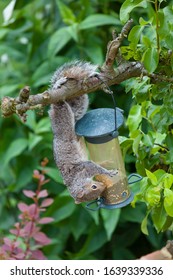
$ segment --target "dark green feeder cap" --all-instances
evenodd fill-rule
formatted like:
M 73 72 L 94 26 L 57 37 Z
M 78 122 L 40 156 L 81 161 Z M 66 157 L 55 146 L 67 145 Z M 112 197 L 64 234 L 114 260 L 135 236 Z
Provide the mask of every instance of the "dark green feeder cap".
M 95 109 L 88 112 L 78 121 L 76 123 L 75 127 L 75 131 L 78 136 L 82 136 L 85 137 L 86 141 L 95 144 L 100 144 L 105 143 L 117 137 L 118 137 L 118 130 L 122 125 L 124 121 L 124 116 L 123 118 L 122 110 L 118 108 L 114 109 L 108 108 L 98 108 L 100 109 Z M 116 111 L 116 116 L 115 114 Z

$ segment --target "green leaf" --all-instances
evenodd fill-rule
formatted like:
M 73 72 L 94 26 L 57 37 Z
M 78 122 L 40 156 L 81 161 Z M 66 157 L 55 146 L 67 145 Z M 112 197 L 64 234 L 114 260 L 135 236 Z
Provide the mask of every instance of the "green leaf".
M 165 188 L 164 191 L 164 206 L 166 211 L 169 216 L 173 217 L 173 191 L 169 189 Z
M 133 142 L 133 140 L 125 137 L 124 138 L 121 136 L 119 136 L 120 146 L 121 144 L 121 149 L 123 154 L 123 158 L 125 158 L 125 156 L 128 150 L 130 150 L 132 146 Z
M 166 172 L 162 169 L 159 169 L 155 171 L 154 174 L 156 177 L 158 181 L 158 183 L 163 183 L 165 179 L 165 176 L 167 176 Z M 169 175 L 173 176 L 170 174 L 169 174 Z
M 14 140 L 9 147 L 5 154 L 5 158 L 4 165 L 7 165 L 10 161 L 10 160 L 19 155 L 25 150 L 28 145 L 28 140 L 27 140 L 23 138 L 19 138 L 19 139 Z
M 166 37 L 165 40 L 165 42 L 170 50 L 173 50 L 173 43 L 172 45 L 173 39 L 173 31 L 171 32 L 170 30 L 169 33 Z
M 30 151 L 44 138 L 42 136 L 36 135 L 32 133 L 29 133 L 28 146 Z
M 103 54 L 101 46 L 99 46 L 96 42 L 96 45 L 93 41 L 92 45 L 89 43 L 84 50 L 87 55 L 93 63 L 100 65 L 102 64 L 103 60 Z M 95 96 L 93 95 L 90 98 Z
M 149 24 L 152 24 L 152 20 L 151 19 L 147 20 L 146 20 L 141 17 L 140 16 L 139 22 L 141 26 L 145 26 Z
M 149 235 L 147 226 L 148 224 L 148 216 L 150 212 L 148 211 L 146 215 L 141 224 L 141 230 L 144 234 L 148 235 L 148 233 Z
M 167 217 L 163 204 L 162 204 L 158 207 L 154 207 L 151 213 L 151 216 L 154 223 L 154 225 L 158 233 L 161 231 L 167 219 Z
M 79 253 L 76 254 L 76 258 L 83 258 L 87 255 L 92 253 L 99 249 L 106 243 L 107 239 L 107 237 L 104 230 L 101 229 L 103 228 L 97 227 L 94 228 L 90 230 L 86 240 L 83 246 L 79 252 Z
M 18 90 L 19 86 L 20 85 L 14 85 L 16 84 L 10 85 L 11 84 L 7 85 L 9 84 L 2 86 L 0 86 L 0 96 L 1 98 L 5 96 L 13 96 L 16 91 Z
M 133 136 L 134 140 L 132 146 L 134 154 L 137 155 L 139 154 L 139 150 L 142 137 L 142 135 L 139 130 L 135 130 L 137 131 L 133 133 Z
M 56 168 L 46 167 L 46 174 L 56 182 L 62 184 L 63 184 L 63 180 L 59 170 Z
M 52 72 L 51 65 L 50 66 L 50 61 L 45 61 L 47 62 L 44 62 L 40 65 L 37 67 L 32 76 L 32 84 L 34 84 L 34 86 L 39 86 L 41 83 L 42 79 L 46 79 L 44 78 L 49 77 L 48 80 L 48 81 L 50 81 L 52 73 L 48 73 L 48 71 Z M 47 81 L 47 80 L 45 81 L 46 83 Z
M 47 117 L 45 118 L 43 118 L 36 124 L 35 129 L 35 133 L 37 134 L 46 133 L 44 132 L 49 132 L 51 131 L 51 127 L 49 118 Z
M 0 29 L 0 40 L 4 38 L 3 37 L 10 31 L 7 29 Z
M 58 53 L 71 39 L 72 38 L 70 33 L 69 31 L 69 27 L 63 27 L 58 30 L 51 36 L 50 41 L 48 47 L 48 57 L 51 57 Z
M 156 178 L 155 174 L 146 169 L 146 174 L 147 176 L 150 180 L 152 184 L 153 185 L 157 185 L 158 183 L 157 176 Z
M 20 170 L 20 172 L 16 179 L 16 180 L 15 184 L 9 189 L 13 192 L 18 192 L 18 194 L 21 190 L 21 189 L 25 188 L 27 184 L 30 184 L 33 172 L 32 166 L 30 165 L 26 166 L 23 170 Z
M 137 45 L 140 39 L 141 34 L 144 28 L 143 26 L 137 25 L 133 27 L 130 32 L 128 38 L 129 42 L 130 40 L 132 45 L 133 44 L 134 46 L 138 46 Z
M 130 222 L 137 223 L 141 224 L 143 217 L 144 219 L 146 209 L 145 208 L 144 203 L 140 203 L 140 204 L 138 203 L 135 207 L 135 208 L 130 206 L 128 207 L 124 207 L 121 212 L 120 221 L 123 222 Z M 138 193 L 139 191 L 139 185 L 138 187 Z
M 145 146 L 149 147 L 153 147 L 154 141 L 154 139 L 152 133 L 147 133 L 149 134 L 144 134 L 143 138 L 143 142 Z
M 130 13 L 134 8 L 139 7 L 147 8 L 147 1 L 141 0 L 125 0 L 120 9 L 120 19 L 122 23 L 124 23 L 128 21 L 130 14 Z
M 130 132 L 136 131 L 138 128 L 142 120 L 141 109 L 141 105 L 137 105 L 139 104 L 132 106 L 132 107 L 129 114 L 127 121 L 127 124 L 129 128 Z
M 118 223 L 120 215 L 121 210 L 119 209 L 115 209 L 110 211 L 104 210 L 106 209 L 101 209 L 101 215 L 103 219 L 104 224 L 104 228 L 105 228 L 108 240 L 110 240 L 113 232 L 115 229 Z
M 147 201 L 150 206 L 154 206 L 159 205 L 161 197 L 161 187 L 159 186 L 157 187 L 151 187 L 146 190 L 145 197 L 146 203 Z
M 83 30 L 96 27 L 98 26 L 107 25 L 112 25 L 116 26 L 121 24 L 120 23 L 119 20 L 114 17 L 109 15 L 98 14 L 95 14 L 91 15 L 86 18 L 80 23 L 79 28 L 81 30 Z
M 88 215 L 86 215 L 86 210 L 81 207 L 80 209 L 76 209 L 76 210 L 71 217 L 70 221 L 71 229 L 72 232 L 75 239 L 76 240 L 78 240 L 80 236 L 81 236 L 87 232 L 88 232 L 88 226 L 92 225 L 91 224 L 91 217 Z
M 85 209 L 87 212 L 91 217 L 94 221 L 96 225 L 99 225 L 99 211 L 93 211 L 86 208 Z
M 10 186 L 16 182 L 16 175 L 10 165 L 4 165 L 4 163 L 3 158 L 0 162 L 0 167 L 1 165 L 0 172 L 0 180 L 1 178 L 5 184 L 5 185 Z M 0 187 L 1 185 L 1 180 L 0 181 Z M 1 195 L 1 191 L 0 189 L 0 193 Z
M 170 189 L 172 187 L 173 183 L 173 175 L 171 174 L 166 174 L 163 181 L 164 187 L 165 188 Z
M 31 110 L 27 112 L 27 119 L 25 123 L 26 126 L 30 128 L 30 129 L 34 131 L 37 124 L 36 121 L 36 113 L 33 111 Z
M 61 221 L 66 219 L 70 217 L 76 208 L 76 206 L 73 200 L 70 196 L 68 192 L 66 191 L 62 193 L 57 197 L 52 205 L 53 206 L 50 206 L 47 212 L 47 216 L 52 216 L 50 217 L 54 218 L 54 222 L 52 223 L 58 223 Z
M 10 19 L 13 13 L 16 2 L 16 0 L 14 0 L 10 1 L 10 2 L 3 11 L 3 13 L 4 23 L 8 23 L 8 22 Z
M 159 54 L 157 49 L 153 47 L 154 48 L 148 48 L 145 52 L 142 58 L 142 63 L 143 61 L 144 66 L 149 73 L 153 73 L 156 69 L 158 65 L 159 59 Z
M 79 40 L 79 31 L 78 33 L 79 29 L 79 24 L 78 23 L 74 23 L 74 24 L 68 27 L 68 31 L 71 36 L 72 37 L 74 41 L 78 42 Z
M 150 37 L 143 35 L 142 38 L 142 42 L 145 46 L 147 48 L 151 48 L 153 44 L 153 42 Z
M 57 5 L 59 9 L 61 16 L 64 22 L 64 23 L 69 24 L 73 24 L 76 20 L 76 18 L 73 12 L 69 7 L 59 0 L 56 0 Z

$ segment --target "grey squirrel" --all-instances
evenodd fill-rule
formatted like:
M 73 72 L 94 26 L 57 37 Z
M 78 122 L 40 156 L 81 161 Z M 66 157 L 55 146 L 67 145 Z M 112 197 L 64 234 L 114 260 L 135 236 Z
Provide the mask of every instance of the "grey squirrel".
M 112 176 L 116 175 L 116 171 L 106 169 L 87 159 L 79 137 L 75 133 L 75 122 L 79 119 L 86 113 L 88 106 L 88 98 L 87 94 L 81 95 L 70 100 L 55 104 L 52 104 L 49 113 L 54 138 L 53 139 L 53 151 L 56 164 L 61 173 L 64 183 L 68 188 L 71 195 L 75 200 L 76 203 L 93 200 L 99 197 L 106 187 L 104 183 L 96 181 L 92 178 L 97 175 L 104 174 L 112 177 Z M 58 69 L 54 74 L 51 81 L 51 85 L 53 90 L 64 86 L 68 88 L 68 82 L 72 80 L 75 82 L 85 82 L 88 78 L 90 82 L 94 82 L 96 70 L 96 66 L 86 62 L 76 61 L 71 63 L 68 63 Z

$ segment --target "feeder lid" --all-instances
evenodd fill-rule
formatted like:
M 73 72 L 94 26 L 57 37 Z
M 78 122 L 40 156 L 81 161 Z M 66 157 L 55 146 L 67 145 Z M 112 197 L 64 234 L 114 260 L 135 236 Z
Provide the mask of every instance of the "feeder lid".
M 118 128 L 121 127 L 124 121 L 122 110 L 118 108 L 116 108 L 116 121 L 115 118 L 115 109 L 107 108 L 98 108 L 100 109 L 95 109 L 88 112 L 79 120 L 76 123 L 75 127 L 75 131 L 78 136 L 84 136 L 88 142 L 96 144 L 99 144 L 107 142 L 117 137 L 118 135 Z

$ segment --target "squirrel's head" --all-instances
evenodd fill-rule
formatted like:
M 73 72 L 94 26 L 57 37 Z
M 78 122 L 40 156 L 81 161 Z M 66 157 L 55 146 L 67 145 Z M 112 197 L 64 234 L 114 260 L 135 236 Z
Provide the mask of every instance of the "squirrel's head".
M 76 197 L 75 202 L 77 204 L 83 202 L 94 200 L 98 198 L 102 193 L 105 189 L 106 186 L 102 183 L 97 181 L 89 180 L 85 185 L 81 187 L 81 189 L 78 193 Z

